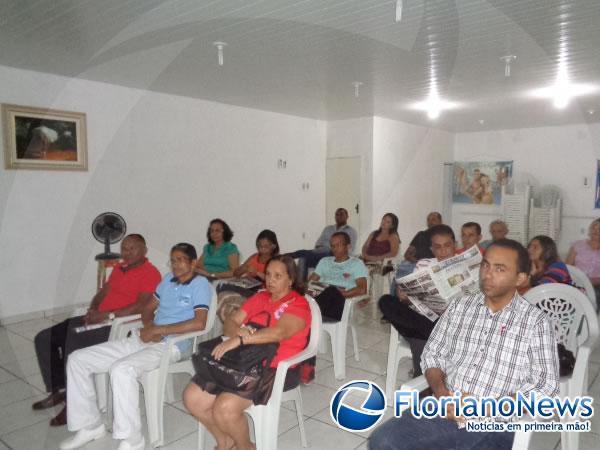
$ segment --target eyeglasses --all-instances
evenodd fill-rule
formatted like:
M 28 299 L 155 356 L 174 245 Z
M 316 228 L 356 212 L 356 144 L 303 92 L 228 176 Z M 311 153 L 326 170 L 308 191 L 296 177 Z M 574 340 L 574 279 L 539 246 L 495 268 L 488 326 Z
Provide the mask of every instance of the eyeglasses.
M 177 259 L 172 259 L 169 261 L 167 261 L 166 265 L 168 268 L 172 268 L 174 266 L 179 266 L 189 264 L 191 260 L 187 258 L 175 258 Z

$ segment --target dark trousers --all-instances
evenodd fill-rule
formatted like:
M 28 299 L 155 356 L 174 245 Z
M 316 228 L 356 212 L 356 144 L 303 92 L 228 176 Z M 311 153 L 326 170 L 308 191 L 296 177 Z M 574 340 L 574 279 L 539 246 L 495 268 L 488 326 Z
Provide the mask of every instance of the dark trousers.
M 414 311 L 406 304 L 402 302 L 396 297 L 392 295 L 384 295 L 379 299 L 378 304 L 383 316 L 391 323 L 401 336 L 407 339 L 410 345 L 413 358 L 413 367 L 415 376 L 421 375 L 420 363 L 421 355 L 423 348 L 431 333 L 434 327 L 436 322 L 432 322 L 426 317 Z
M 299 260 L 298 267 L 299 265 L 299 275 L 302 280 L 306 280 L 308 271 L 309 268 L 313 268 L 317 266 L 318 262 L 324 257 L 332 255 L 331 251 L 322 249 L 318 250 L 298 250 L 294 252 L 287 254 L 295 259 L 298 258 Z
M 418 419 L 405 412 L 398 418 L 391 418 L 376 429 L 370 436 L 368 446 L 369 450 L 420 450 L 424 449 L 431 450 L 511 450 L 514 438 L 514 432 L 470 432 L 463 428 L 459 429 L 454 421 L 438 417 L 431 419 Z
M 36 354 L 41 373 L 47 392 L 55 392 L 66 387 L 66 364 L 68 355 L 76 350 L 98 344 L 107 341 L 110 331 L 110 326 L 77 333 L 74 328 L 84 325 L 83 316 L 71 318 L 39 332 L 34 339 Z

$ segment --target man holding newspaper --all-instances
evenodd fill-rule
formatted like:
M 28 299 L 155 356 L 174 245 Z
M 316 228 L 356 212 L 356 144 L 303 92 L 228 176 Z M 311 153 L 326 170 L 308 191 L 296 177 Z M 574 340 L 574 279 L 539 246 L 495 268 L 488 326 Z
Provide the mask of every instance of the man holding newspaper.
M 478 272 L 482 257 L 476 245 L 456 256 L 456 246 L 454 232 L 449 226 L 441 224 L 434 226 L 429 230 L 432 244 L 431 249 L 434 257 L 419 260 L 413 273 L 395 280 L 397 296 L 385 295 L 379 299 L 379 307 L 385 317 L 410 344 L 413 358 L 414 376 L 421 375 L 420 358 L 422 350 L 433 329 L 438 318 L 444 312 L 451 300 L 465 293 L 478 290 Z

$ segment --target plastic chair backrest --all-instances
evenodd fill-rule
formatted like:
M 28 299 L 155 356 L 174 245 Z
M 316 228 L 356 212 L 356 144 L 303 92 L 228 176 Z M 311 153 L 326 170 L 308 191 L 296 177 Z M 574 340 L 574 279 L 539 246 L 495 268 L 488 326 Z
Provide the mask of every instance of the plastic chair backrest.
M 570 276 L 572 280 L 576 286 L 584 289 L 585 293 L 591 301 L 594 308 L 596 307 L 596 297 L 595 290 L 588 276 L 580 269 L 576 267 L 571 265 L 567 265 L 568 271 Z
M 598 337 L 598 321 L 595 311 L 590 302 L 588 297 L 575 287 L 564 284 L 554 283 L 540 285 L 528 291 L 524 296 L 529 303 L 538 306 L 547 316 L 553 324 L 557 341 L 576 354 L 579 344 L 578 333 L 583 325 L 587 326 L 588 338 L 592 344 Z
M 316 355 L 317 353 L 318 344 L 322 330 L 322 319 L 320 309 L 317 303 L 310 295 L 306 294 L 305 297 L 309 304 L 311 312 L 311 324 L 310 337 L 309 342 L 305 349 L 308 352 Z

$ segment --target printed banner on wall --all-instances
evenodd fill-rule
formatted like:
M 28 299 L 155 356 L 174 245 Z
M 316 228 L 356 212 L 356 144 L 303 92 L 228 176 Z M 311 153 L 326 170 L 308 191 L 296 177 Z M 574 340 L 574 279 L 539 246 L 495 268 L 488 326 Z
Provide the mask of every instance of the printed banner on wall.
M 454 167 L 453 190 L 453 202 L 456 203 L 499 205 L 501 202 L 501 188 L 509 182 L 512 176 L 512 171 L 513 161 L 482 161 L 476 162 L 470 161 L 468 162 L 455 162 Z

